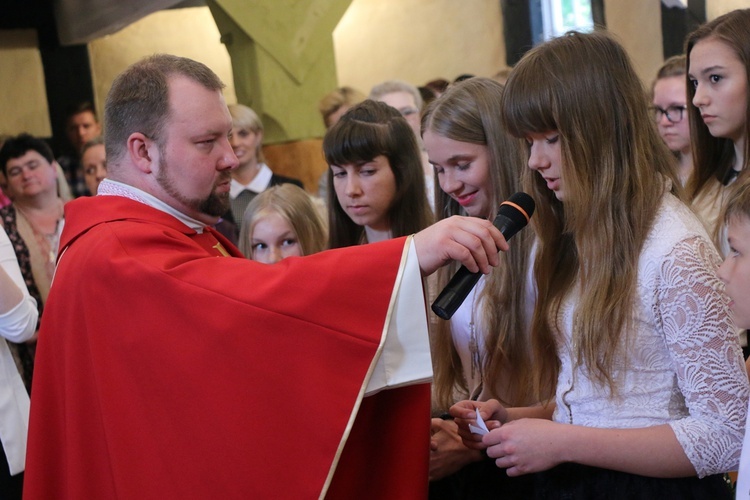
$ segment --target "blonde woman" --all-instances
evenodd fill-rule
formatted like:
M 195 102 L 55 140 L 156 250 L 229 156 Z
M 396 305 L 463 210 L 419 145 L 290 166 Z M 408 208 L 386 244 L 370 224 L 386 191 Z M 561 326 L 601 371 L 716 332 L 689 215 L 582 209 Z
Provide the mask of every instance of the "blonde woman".
M 229 110 L 232 117 L 232 131 L 230 140 L 233 150 L 239 161 L 239 166 L 232 171 L 232 179 L 230 188 L 231 210 L 231 215 L 237 226 L 241 225 L 243 214 L 250 201 L 259 193 L 271 186 L 287 183 L 294 184 L 302 188 L 302 184 L 300 180 L 275 174 L 265 162 L 262 150 L 264 127 L 258 115 L 250 108 L 241 104 L 229 105 Z

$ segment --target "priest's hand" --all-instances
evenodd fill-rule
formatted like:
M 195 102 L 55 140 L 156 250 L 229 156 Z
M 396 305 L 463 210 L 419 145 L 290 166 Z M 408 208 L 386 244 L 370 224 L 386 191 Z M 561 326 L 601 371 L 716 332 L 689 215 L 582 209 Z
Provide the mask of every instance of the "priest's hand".
M 494 227 L 490 221 L 483 219 L 470 217 L 453 216 L 438 222 L 414 235 L 414 243 L 420 267 L 424 276 L 431 274 L 440 267 L 454 260 L 458 261 L 472 272 L 480 271 L 485 274 L 489 273 L 492 267 L 499 264 L 498 250 L 508 251 L 508 245 L 505 239 L 498 229 Z
M 467 448 L 458 434 L 458 427 L 454 421 L 437 418 L 433 418 L 431 428 L 429 481 L 435 481 L 451 475 L 470 463 L 481 460 L 482 456 L 479 451 Z

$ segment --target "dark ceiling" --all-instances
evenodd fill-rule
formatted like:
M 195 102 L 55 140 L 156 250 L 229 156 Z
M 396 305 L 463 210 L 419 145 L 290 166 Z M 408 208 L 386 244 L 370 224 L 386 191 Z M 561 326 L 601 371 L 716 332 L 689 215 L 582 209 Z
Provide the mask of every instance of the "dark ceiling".
M 0 30 L 29 29 L 37 30 L 40 47 L 68 46 L 87 43 L 99 37 L 113 33 L 149 14 L 162 9 L 202 6 L 206 3 L 202 0 L 57 0 L 0 0 Z

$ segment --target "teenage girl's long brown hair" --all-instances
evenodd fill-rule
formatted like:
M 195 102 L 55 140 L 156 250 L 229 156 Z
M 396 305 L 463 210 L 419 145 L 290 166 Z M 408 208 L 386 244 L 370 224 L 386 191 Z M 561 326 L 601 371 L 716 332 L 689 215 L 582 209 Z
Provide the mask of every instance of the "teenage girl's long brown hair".
M 508 129 L 516 137 L 526 137 L 531 133 L 558 132 L 561 146 L 564 203 L 560 202 L 538 174 L 526 169 L 526 187 L 538 203 L 533 223 L 540 243 L 534 271 L 538 288 L 537 306 L 533 320 L 536 383 L 541 387 L 556 382 L 559 366 L 556 350 L 559 306 L 569 292 L 578 293 L 580 298 L 573 316 L 573 345 L 577 346 L 575 363 L 586 367 L 595 381 L 616 391 L 616 381 L 610 376 L 616 359 L 626 354 L 621 346 L 626 341 L 636 294 L 639 256 L 666 189 L 679 190 L 674 160 L 658 134 L 648 113 L 647 95 L 624 50 L 613 38 L 602 32 L 587 34 L 573 32 L 539 46 L 526 54 L 511 73 L 503 99 L 504 120 Z

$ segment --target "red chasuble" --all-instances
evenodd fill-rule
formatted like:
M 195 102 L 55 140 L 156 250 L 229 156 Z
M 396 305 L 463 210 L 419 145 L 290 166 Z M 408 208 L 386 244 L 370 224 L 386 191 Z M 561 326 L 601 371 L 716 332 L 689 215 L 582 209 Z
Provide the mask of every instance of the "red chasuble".
M 199 235 L 173 217 L 135 201 L 115 196 L 97 196 L 68 203 L 59 265 L 45 310 L 37 353 L 25 479 L 25 499 L 201 499 L 426 498 L 429 445 L 429 387 L 426 383 L 388 390 L 363 399 L 364 387 L 382 340 L 399 267 L 405 253 L 403 239 L 284 260 L 276 265 L 263 265 L 239 257 L 238 250 L 216 233 Z

